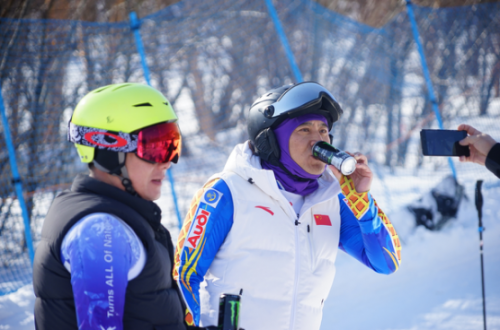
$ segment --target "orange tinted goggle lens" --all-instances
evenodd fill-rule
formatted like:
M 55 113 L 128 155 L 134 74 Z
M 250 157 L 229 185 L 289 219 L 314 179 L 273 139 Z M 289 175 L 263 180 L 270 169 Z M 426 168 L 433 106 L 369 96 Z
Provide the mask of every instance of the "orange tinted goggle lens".
M 138 157 L 152 163 L 163 163 L 170 162 L 177 163 L 181 150 L 181 135 L 178 127 L 176 123 L 163 123 L 142 129 L 139 133 L 138 138 L 137 149 L 136 153 Z

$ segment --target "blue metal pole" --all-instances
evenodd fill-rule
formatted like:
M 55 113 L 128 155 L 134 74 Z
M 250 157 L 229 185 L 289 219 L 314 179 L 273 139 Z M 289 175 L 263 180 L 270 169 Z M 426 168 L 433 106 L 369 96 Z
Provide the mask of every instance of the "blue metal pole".
M 273 4 L 272 5 L 272 0 L 265 0 L 267 7 L 276 29 L 278 35 L 283 46 L 287 57 L 297 82 L 302 82 L 303 80 L 300 70 L 297 65 L 295 59 L 294 55 L 290 47 L 285 33 L 282 26 L 275 8 Z
M 4 104 L 1 87 L 1 81 L 0 84 L 0 109 L 4 131 L 6 143 L 8 149 L 10 165 L 13 177 L 12 183 L 14 183 L 16 192 L 23 216 L 25 233 L 25 237 L 31 263 L 33 266 L 34 255 L 34 251 L 32 238 L 31 234 L 30 223 L 25 201 L 24 199 L 21 179 L 19 175 L 16 158 L 15 151 L 12 140 L 7 118 L 5 113 L 5 109 Z
M 428 91 L 429 98 L 431 102 L 433 110 L 435 114 L 440 129 L 443 129 L 443 124 L 439 110 L 438 105 L 430 76 L 426 59 L 422 45 L 412 6 L 411 0 L 406 0 L 407 7 L 407 11 L 410 21 L 415 42 L 416 42 L 418 51 L 420 56 L 422 67 Z M 457 179 L 456 171 L 451 157 L 448 157 L 448 162 L 453 174 L 454 178 Z
M 167 173 L 171 187 L 172 195 L 175 207 L 176 213 L 178 220 L 179 229 L 183 228 L 182 227 L 182 219 L 180 213 L 179 207 L 178 206 L 178 202 L 176 194 L 175 189 L 174 179 L 171 171 L 170 168 L 167 171 Z
M 141 59 L 141 63 L 143 68 L 144 74 L 147 84 L 151 86 L 149 70 L 147 65 L 146 60 L 145 52 L 140 33 L 140 21 L 139 21 L 135 12 L 131 12 L 130 15 L 131 30 L 133 31 L 136 43 L 136 46 L 139 53 Z
M 150 77 L 149 71 L 146 60 L 145 52 L 140 33 L 140 23 L 135 12 L 131 12 L 129 16 L 131 29 L 133 31 L 136 43 L 136 46 L 141 59 L 141 63 L 143 68 L 144 76 L 147 84 L 151 86 L 150 80 L 149 75 Z M 182 221 L 178 204 L 177 196 L 176 196 L 174 179 L 170 169 L 168 169 L 167 174 L 170 182 L 172 195 L 176 212 L 177 217 L 180 229 L 182 226 Z

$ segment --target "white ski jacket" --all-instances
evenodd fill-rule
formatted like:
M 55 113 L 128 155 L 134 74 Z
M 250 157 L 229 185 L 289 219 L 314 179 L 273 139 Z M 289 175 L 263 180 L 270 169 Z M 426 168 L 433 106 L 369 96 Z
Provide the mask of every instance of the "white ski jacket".
M 222 173 L 217 175 L 225 181 L 232 194 L 234 209 L 233 225 L 225 241 L 219 250 L 206 275 L 207 286 L 201 288 L 201 319 L 203 325 L 217 324 L 219 297 L 221 293 L 239 293 L 243 288 L 240 319 L 240 326 L 246 330 L 281 329 L 319 329 L 322 317 L 323 302 L 328 296 L 335 274 L 334 264 L 338 250 L 340 221 L 338 194 L 341 188 L 331 171 L 327 170 L 319 180 L 319 188 L 313 193 L 307 196 L 299 215 L 295 214 L 294 209 L 280 191 L 272 171 L 262 170 L 259 157 L 253 155 L 246 143 L 237 146 L 231 155 Z M 317 225 L 313 222 L 314 215 L 329 216 L 331 226 Z
M 339 247 L 377 272 L 389 274 L 395 271 L 400 263 L 397 236 L 392 226 L 367 193 L 364 198 L 365 209 L 361 212 L 355 211 L 342 193 L 339 183 L 328 168 L 318 180 L 319 188 L 305 197 L 300 213 L 296 214 L 292 206 L 279 189 L 273 171 L 261 169 L 260 158 L 253 154 L 245 142 L 235 147 L 223 171 L 211 177 L 200 191 L 196 194 L 178 238 L 174 274 L 188 308 L 186 319 L 188 324 L 205 326 L 218 325 L 219 299 L 221 294 L 238 294 L 242 291 L 239 327 L 248 330 L 316 330 L 320 328 L 323 304 L 329 294 L 335 274 L 335 261 Z M 348 194 L 357 205 L 356 197 Z

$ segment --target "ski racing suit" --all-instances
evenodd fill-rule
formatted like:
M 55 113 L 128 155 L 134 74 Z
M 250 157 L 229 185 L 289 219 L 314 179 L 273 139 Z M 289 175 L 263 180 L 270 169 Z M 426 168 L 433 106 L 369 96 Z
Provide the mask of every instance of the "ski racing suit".
M 329 293 L 335 274 L 335 263 L 338 247 L 378 273 L 389 274 L 397 270 L 401 261 L 399 239 L 391 223 L 377 205 L 369 193 L 357 193 L 350 178 L 343 177 L 340 184 L 328 168 L 318 180 L 319 189 L 303 198 L 301 206 L 294 205 L 293 194 L 280 190 L 272 171 L 262 169 L 259 157 L 254 155 L 246 143 L 235 146 L 222 173 L 214 175 L 194 197 L 177 242 L 174 271 L 174 278 L 178 283 L 187 306 L 186 321 L 190 324 L 205 326 L 217 324 L 220 294 L 242 294 L 239 326 L 247 330 L 314 330 L 320 328 L 323 304 Z

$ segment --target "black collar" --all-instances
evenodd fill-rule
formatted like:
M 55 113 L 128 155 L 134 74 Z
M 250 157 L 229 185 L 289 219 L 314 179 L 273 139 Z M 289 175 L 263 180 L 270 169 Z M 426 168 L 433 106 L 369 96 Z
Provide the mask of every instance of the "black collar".
M 154 230 L 157 230 L 161 225 L 161 210 L 156 203 L 144 199 L 138 196 L 133 196 L 126 192 L 118 188 L 108 184 L 84 174 L 79 174 L 74 180 L 71 189 L 74 192 L 79 192 L 90 193 L 110 198 L 120 202 L 132 208 L 136 211 L 148 221 Z

